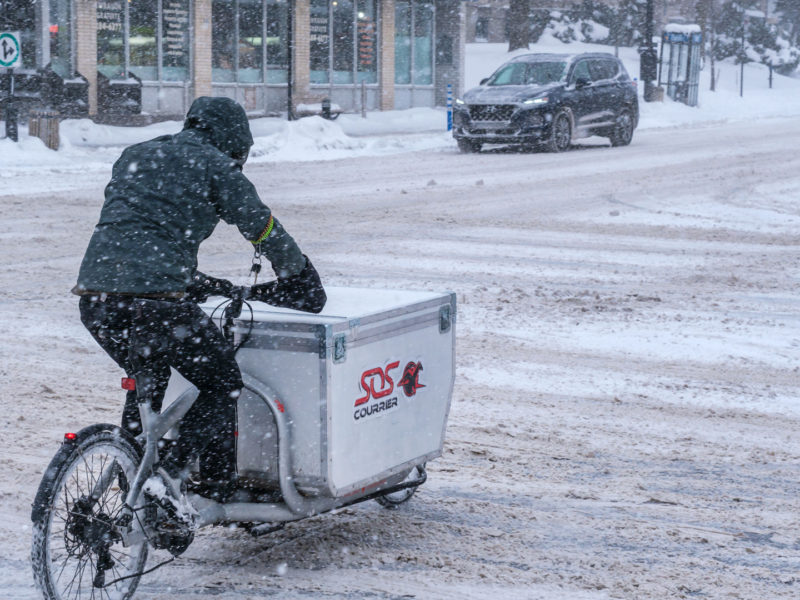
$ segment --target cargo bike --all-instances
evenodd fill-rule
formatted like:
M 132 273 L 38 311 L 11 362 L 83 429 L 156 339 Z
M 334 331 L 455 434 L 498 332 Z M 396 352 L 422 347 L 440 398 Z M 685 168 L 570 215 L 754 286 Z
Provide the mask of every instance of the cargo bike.
M 44 475 L 32 508 L 33 532 L 32 560 L 35 579 L 46 600 L 101 599 L 125 600 L 131 598 L 141 577 L 186 551 L 197 528 L 220 524 L 240 524 L 256 536 L 275 531 L 287 523 L 372 499 L 391 509 L 408 500 L 426 479 L 425 463 L 441 455 L 454 380 L 456 303 L 454 294 L 327 287 L 328 302 L 323 313 L 313 315 L 246 301 L 246 288 L 224 306 L 218 302 L 202 305 L 235 346 L 244 384 L 237 406 L 237 491 L 223 502 L 190 491 L 186 496 L 195 512 L 194 527 L 184 527 L 142 490 L 165 443 L 169 443 L 175 427 L 197 397 L 197 390 L 173 370 L 161 413 L 154 412 L 146 402 L 139 402 L 143 433 L 135 439 L 116 425 L 96 424 L 66 436 Z M 173 557 L 152 566 L 147 563 L 150 548 L 167 549 Z

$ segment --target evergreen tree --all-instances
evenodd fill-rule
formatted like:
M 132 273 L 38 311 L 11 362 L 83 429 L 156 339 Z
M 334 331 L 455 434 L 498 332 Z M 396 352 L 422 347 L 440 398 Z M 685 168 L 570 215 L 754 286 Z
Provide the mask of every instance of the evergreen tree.
M 775 11 L 780 17 L 780 22 L 786 29 L 789 35 L 789 42 L 794 45 L 800 44 L 800 2 L 797 0 L 777 0 L 775 6 Z
M 646 0 L 621 0 L 617 11 L 617 18 L 620 35 L 618 39 L 619 45 L 626 46 L 640 46 L 644 40 L 645 23 L 646 15 Z
M 759 8 L 757 0 L 728 0 L 722 6 L 716 21 L 715 36 L 713 48 L 714 58 L 721 60 L 733 58 L 737 64 L 755 61 L 775 66 L 779 73 L 787 74 L 793 71 L 800 63 L 800 49 L 794 47 L 789 39 L 781 38 L 780 33 L 776 28 L 767 24 L 765 19 L 748 13 Z

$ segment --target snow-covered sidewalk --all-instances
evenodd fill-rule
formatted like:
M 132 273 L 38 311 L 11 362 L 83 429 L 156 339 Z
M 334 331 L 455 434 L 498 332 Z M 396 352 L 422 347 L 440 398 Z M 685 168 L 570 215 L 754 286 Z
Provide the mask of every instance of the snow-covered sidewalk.
M 319 117 L 308 117 L 292 122 L 277 118 L 259 118 L 251 121 L 255 142 L 250 159 L 252 163 L 325 160 L 383 155 L 424 150 L 455 151 L 455 142 L 446 130 L 446 109 L 416 108 L 402 111 L 370 112 L 365 119 L 357 114 L 344 114 L 334 121 L 327 121 Z M 718 63 L 717 92 L 710 92 L 710 69 L 704 69 L 701 74 L 699 107 L 691 108 L 667 99 L 662 103 L 640 103 L 641 117 L 638 130 L 697 126 L 704 124 L 792 116 L 800 116 L 800 80 L 775 75 L 773 89 L 768 87 L 768 70 L 762 65 L 750 64 L 745 67 L 745 95 L 739 98 L 739 67 L 730 63 Z M 24 180 L 26 186 L 35 185 L 29 178 L 17 179 L 15 171 L 41 172 L 46 169 L 59 172 L 107 170 L 125 146 L 179 131 L 183 124 L 179 121 L 166 121 L 143 127 L 119 127 L 98 125 L 87 119 L 63 121 L 61 125 L 61 147 L 58 152 L 48 150 L 40 140 L 28 136 L 26 127 L 21 127 L 21 138 L 18 144 L 0 138 L 0 184 L 7 188 Z M 506 44 L 471 44 L 467 46 L 466 88 L 472 87 L 510 57 L 527 52 L 553 52 L 614 51 L 611 47 L 576 42 L 569 45 L 550 39 L 509 55 Z M 619 53 L 631 76 L 638 77 L 639 57 L 634 48 L 620 48 Z

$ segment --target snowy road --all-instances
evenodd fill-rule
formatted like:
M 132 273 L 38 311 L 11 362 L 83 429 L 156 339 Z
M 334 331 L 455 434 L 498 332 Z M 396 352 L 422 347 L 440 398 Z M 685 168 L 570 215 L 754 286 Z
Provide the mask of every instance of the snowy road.
M 181 559 L 142 579 L 137 600 L 296 598 L 542 599 L 797 598 L 800 594 L 800 238 L 800 120 L 769 120 L 638 132 L 631 147 L 611 149 L 590 144 L 561 155 L 496 152 L 460 156 L 454 149 L 341 161 L 249 165 L 245 171 L 330 284 L 455 290 L 459 296 L 458 372 L 444 457 L 429 466 L 429 481 L 408 505 L 391 513 L 372 502 L 289 526 L 257 541 L 240 530 L 207 529 Z M 36 599 L 28 573 L 29 508 L 39 477 L 64 432 L 97 421 L 116 421 L 122 399 L 117 371 L 81 327 L 70 288 L 101 203 L 106 170 L 63 170 L 57 192 L 0 196 L 5 225 L 0 235 L 0 327 L 3 452 L 0 456 L 0 597 L 10 599 Z M 243 282 L 249 265 L 247 244 L 225 225 L 204 245 L 202 270 Z

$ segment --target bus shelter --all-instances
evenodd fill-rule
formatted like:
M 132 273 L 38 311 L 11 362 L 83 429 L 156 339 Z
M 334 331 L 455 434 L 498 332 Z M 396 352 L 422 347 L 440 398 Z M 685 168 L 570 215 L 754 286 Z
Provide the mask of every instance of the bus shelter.
M 701 28 L 695 24 L 680 24 L 670 23 L 665 26 L 662 35 L 659 64 L 658 85 L 666 84 L 667 96 L 676 101 L 682 102 L 690 106 L 697 106 L 698 100 L 700 61 L 700 53 L 702 42 L 702 35 Z

